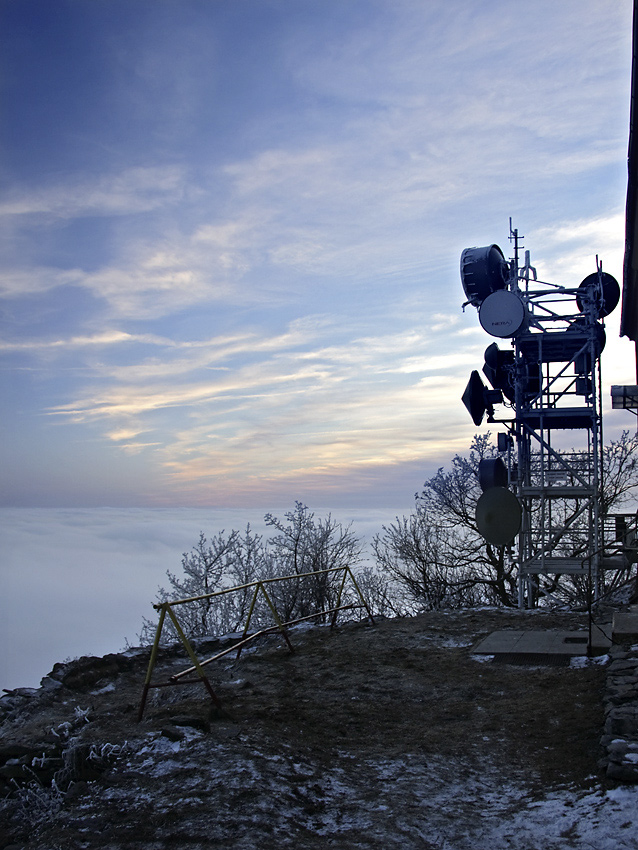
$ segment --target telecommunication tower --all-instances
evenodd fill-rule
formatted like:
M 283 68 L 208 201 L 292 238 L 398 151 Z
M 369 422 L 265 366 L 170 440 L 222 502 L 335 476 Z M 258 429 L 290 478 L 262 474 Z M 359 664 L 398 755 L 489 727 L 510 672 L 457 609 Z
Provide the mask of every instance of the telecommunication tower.
M 477 426 L 487 413 L 487 421 L 505 425 L 506 432 L 498 435 L 500 458 L 482 462 L 481 482 L 484 492 L 477 506 L 477 527 L 490 543 L 507 546 L 518 567 L 519 606 L 533 607 L 541 596 L 550 596 L 567 575 L 574 587 L 590 586 L 595 599 L 602 593 L 604 535 L 601 499 L 602 417 L 600 356 L 605 344 L 604 318 L 617 306 L 621 288 L 596 259 L 596 270 L 574 288 L 538 280 L 527 250 L 521 264 L 522 238 L 509 222 L 514 257 L 508 262 L 498 245 L 463 250 L 461 257 L 461 279 L 467 302 L 477 308 L 480 325 L 487 333 L 508 346 L 503 348 L 495 341 L 486 348 L 483 371 L 491 387 L 485 385 L 478 371 L 473 371 L 462 399 Z M 508 417 L 495 419 L 495 404 L 510 407 Z

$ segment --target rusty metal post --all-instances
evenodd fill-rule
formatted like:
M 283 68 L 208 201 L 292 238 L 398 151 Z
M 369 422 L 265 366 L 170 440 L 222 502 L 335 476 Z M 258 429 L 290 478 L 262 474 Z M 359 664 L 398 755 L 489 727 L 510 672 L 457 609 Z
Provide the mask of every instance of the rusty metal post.
M 250 605 L 249 610 L 244 628 L 242 634 L 242 641 L 246 637 L 249 627 L 254 610 L 259 590 L 259 582 L 257 582 L 255 587 L 255 591 Z M 239 660 L 241 654 L 243 643 L 239 645 L 237 651 L 236 660 Z
M 349 566 L 345 568 L 347 570 L 351 578 L 360 599 L 367 612 L 369 619 L 374 626 L 375 622 L 372 613 L 367 603 L 351 570 Z
M 259 584 L 275 620 L 277 626 L 284 638 L 288 646 L 291 653 L 294 653 L 294 648 L 291 643 L 285 628 L 272 601 L 271 600 L 262 581 Z
M 214 691 L 201 666 L 199 661 L 185 635 L 169 603 L 165 603 L 166 608 L 173 625 L 189 656 L 198 674 L 202 680 L 214 704 L 220 709 L 222 709 L 222 705 Z
M 159 606 L 160 616 L 150 657 L 139 710 L 138 717 L 138 722 L 141 722 L 143 715 L 152 677 L 153 670 L 156 662 L 161 634 L 165 618 L 166 610 L 165 603 Z
M 337 619 L 341 602 L 342 595 L 346 580 L 347 576 L 347 566 L 343 568 L 343 576 L 340 585 L 337 597 L 334 611 L 332 615 L 330 628 L 333 629 L 336 624 Z

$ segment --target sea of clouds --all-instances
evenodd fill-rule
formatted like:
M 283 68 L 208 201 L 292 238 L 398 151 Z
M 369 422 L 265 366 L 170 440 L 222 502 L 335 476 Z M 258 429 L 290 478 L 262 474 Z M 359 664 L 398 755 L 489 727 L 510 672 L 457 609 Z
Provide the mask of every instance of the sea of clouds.
M 166 585 L 166 570 L 180 573 L 182 553 L 191 550 L 202 530 L 208 537 L 222 530 L 244 530 L 248 522 L 254 531 L 268 537 L 271 531 L 264 523 L 265 510 L 205 509 L 201 508 L 157 509 L 93 508 L 89 509 L 9 508 L 0 510 L 0 540 L 2 587 L 0 598 L 0 688 L 36 687 L 56 662 L 85 655 L 102 655 L 123 649 L 127 642 L 136 646 L 143 616 L 152 619 L 155 615 L 152 605 L 159 585 Z M 409 506 L 401 509 L 341 509 L 334 511 L 312 508 L 317 518 L 331 513 L 334 520 L 344 525 L 352 524 L 352 531 L 369 543 L 380 529 L 411 510 Z M 294 505 L 272 513 L 281 518 Z

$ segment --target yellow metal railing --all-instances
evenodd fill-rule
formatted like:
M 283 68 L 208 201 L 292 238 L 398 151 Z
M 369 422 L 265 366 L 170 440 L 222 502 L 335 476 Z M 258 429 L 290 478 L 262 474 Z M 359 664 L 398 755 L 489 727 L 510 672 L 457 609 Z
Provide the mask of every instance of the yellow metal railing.
M 196 673 L 206 688 L 214 704 L 221 709 L 222 705 L 203 669 L 207 665 L 234 651 L 238 659 L 244 646 L 263 635 L 280 632 L 291 653 L 294 649 L 287 632 L 287 627 L 322 616 L 331 615 L 331 629 L 335 624 L 340 611 L 358 609 L 365 609 L 368 618 L 374 624 L 373 615 L 350 568 L 345 566 L 298 574 L 269 578 L 192 597 L 158 603 L 153 606 L 159 613 L 159 620 L 152 647 L 137 720 L 142 720 L 149 690 L 199 680 L 185 680 L 188 675 Z M 185 604 L 214 599 L 229 594 L 248 590 L 254 588 L 241 638 L 231 646 L 204 660 L 199 660 L 180 623 L 174 609 Z M 331 574 L 342 573 L 335 605 L 292 620 L 283 621 L 265 585 Z M 153 683 L 152 679 L 167 615 L 193 666 L 171 676 L 167 682 Z M 274 625 L 249 634 L 249 628 L 261 593 L 273 617 Z M 360 602 L 341 604 L 346 583 L 349 577 Z

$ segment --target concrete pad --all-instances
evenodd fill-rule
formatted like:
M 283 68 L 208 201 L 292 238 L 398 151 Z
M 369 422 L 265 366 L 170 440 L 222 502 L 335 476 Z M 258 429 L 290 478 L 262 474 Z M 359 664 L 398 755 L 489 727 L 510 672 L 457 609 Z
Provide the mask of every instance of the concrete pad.
M 638 613 L 634 612 L 617 612 L 613 614 L 612 632 L 612 636 L 614 644 L 631 644 L 638 643 Z
M 568 660 L 573 656 L 587 656 L 589 631 L 526 631 L 507 630 L 494 632 L 474 646 L 471 652 L 478 655 L 508 656 L 508 660 L 533 660 L 542 663 L 543 657 Z M 595 628 L 592 633 L 592 647 L 595 655 L 603 653 L 611 646 L 611 641 L 600 629 Z

